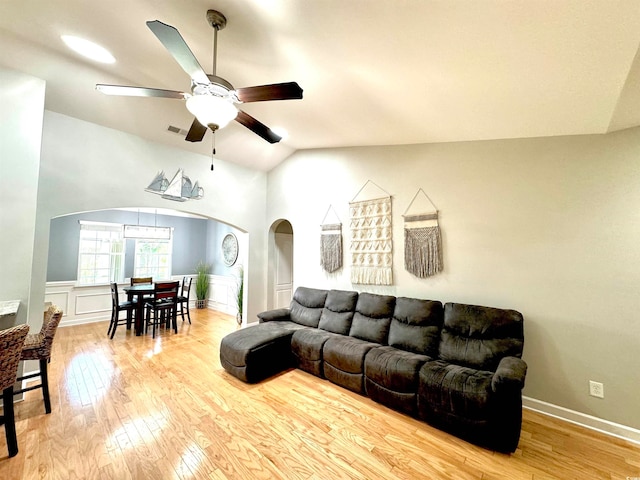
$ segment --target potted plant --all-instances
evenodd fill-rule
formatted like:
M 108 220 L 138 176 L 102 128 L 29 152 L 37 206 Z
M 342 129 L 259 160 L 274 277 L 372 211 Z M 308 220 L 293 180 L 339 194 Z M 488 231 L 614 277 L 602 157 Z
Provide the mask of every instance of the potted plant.
M 195 272 L 197 276 L 196 279 L 196 309 L 202 309 L 206 307 L 207 301 L 207 297 L 209 286 L 210 279 L 209 278 L 210 265 L 201 261 L 196 267 Z
M 236 297 L 237 314 L 236 316 L 237 322 L 240 326 L 242 323 L 243 302 L 244 288 L 244 270 L 241 264 L 238 268 L 238 273 L 236 287 Z

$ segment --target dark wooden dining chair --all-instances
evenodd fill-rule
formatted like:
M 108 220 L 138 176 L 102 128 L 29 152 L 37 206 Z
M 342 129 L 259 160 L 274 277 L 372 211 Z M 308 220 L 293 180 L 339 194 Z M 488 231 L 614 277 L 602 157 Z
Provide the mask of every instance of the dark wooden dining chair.
M 152 338 L 155 338 L 156 332 L 156 328 L 165 322 L 167 326 L 172 325 L 176 334 L 177 332 L 177 298 L 180 281 L 173 281 L 169 282 L 156 282 L 154 286 L 153 297 L 145 302 L 146 309 L 145 332 L 146 333 L 149 325 L 153 325 Z
M 181 292 L 177 299 L 178 305 L 180 309 L 180 313 L 182 317 L 183 323 L 185 319 L 184 314 L 186 308 L 187 317 L 190 324 L 191 324 L 190 314 L 189 309 L 189 300 L 191 284 L 193 279 L 190 277 L 183 277 L 181 288 Z
M 9 457 L 14 457 L 18 452 L 18 447 L 16 431 L 13 401 L 14 391 L 14 385 L 17 380 L 17 371 L 24 342 L 29 330 L 29 325 L 23 324 L 0 331 L 0 389 L 2 390 L 3 410 L 3 414 L 0 418 L 0 425 L 4 424 Z
M 17 382 L 36 377 L 40 377 L 40 383 L 36 385 L 23 388 L 14 392 L 15 395 L 40 388 L 42 389 L 45 408 L 47 414 L 51 413 L 51 405 L 48 378 L 48 364 L 51 358 L 51 354 L 54 337 L 63 314 L 63 311 L 55 305 L 51 305 L 45 313 L 41 329 L 39 333 L 29 334 L 26 336 L 20 358 L 21 361 L 28 360 L 39 360 L 39 371 L 18 378 Z
M 131 286 L 139 284 L 153 284 L 153 277 L 130 277 L 130 284 Z M 132 317 L 135 312 L 135 309 L 128 313 L 127 317 L 130 324 L 130 322 Z M 141 299 L 143 302 L 152 298 L 151 295 L 144 295 Z M 127 299 L 135 304 L 140 299 L 141 298 L 137 297 L 132 298 L 134 299 Z
M 135 303 L 131 301 L 119 302 L 119 295 L 117 283 L 111 283 L 110 286 L 111 290 L 112 308 L 110 323 L 108 331 L 108 334 L 112 340 L 118 325 L 126 324 L 128 329 L 130 328 L 132 316 L 132 312 L 135 311 Z M 127 312 L 126 318 L 120 318 L 120 312 L 124 311 Z

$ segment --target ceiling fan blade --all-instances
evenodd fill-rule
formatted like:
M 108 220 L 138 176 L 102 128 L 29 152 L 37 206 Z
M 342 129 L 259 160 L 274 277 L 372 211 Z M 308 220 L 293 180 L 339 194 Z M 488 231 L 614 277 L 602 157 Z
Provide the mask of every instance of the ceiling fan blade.
M 191 142 L 198 142 L 202 141 L 205 134 L 208 128 L 204 126 L 195 118 L 186 136 L 185 140 Z
M 282 138 L 266 126 L 256 119 L 248 114 L 242 111 L 238 111 L 238 114 L 235 120 L 264 139 L 270 143 L 275 143 L 279 142 Z
M 290 82 L 284 83 L 240 88 L 236 90 L 236 94 L 241 102 L 246 103 L 264 101 L 279 100 L 302 99 L 303 91 L 299 85 L 295 82 Z
M 202 84 L 208 84 L 209 80 L 206 74 L 179 32 L 176 28 L 156 20 L 146 22 L 147 25 L 178 63 L 185 72 L 196 82 Z
M 101 92 L 108 95 L 132 96 L 143 97 L 159 97 L 164 98 L 185 99 L 185 93 L 176 91 L 141 87 L 113 85 L 97 84 L 96 89 Z

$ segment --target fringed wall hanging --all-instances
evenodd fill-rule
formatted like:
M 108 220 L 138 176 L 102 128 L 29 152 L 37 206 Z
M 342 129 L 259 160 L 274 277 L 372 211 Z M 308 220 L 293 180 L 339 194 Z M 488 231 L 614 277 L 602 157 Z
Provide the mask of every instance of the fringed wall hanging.
M 342 224 L 335 211 L 331 205 L 330 205 L 322 221 L 321 227 L 320 246 L 320 262 L 323 269 L 328 273 L 334 272 L 341 268 L 343 264 L 342 237 Z M 331 211 L 334 213 L 335 219 L 332 223 L 327 223 L 327 217 Z
M 392 272 L 392 219 L 391 196 L 379 186 L 368 180 L 352 200 L 350 204 L 350 217 L 351 241 L 350 245 L 351 261 L 351 282 L 355 284 L 386 285 L 391 285 L 393 281 Z M 369 183 L 383 192 L 384 196 L 367 200 L 355 201 Z
M 443 258 L 441 237 L 438 219 L 438 212 L 436 207 L 421 187 L 413 198 L 404 214 L 405 252 L 405 269 L 417 277 L 424 278 L 437 274 L 443 270 Z M 407 215 L 407 213 L 421 192 L 432 207 L 422 210 L 416 214 Z

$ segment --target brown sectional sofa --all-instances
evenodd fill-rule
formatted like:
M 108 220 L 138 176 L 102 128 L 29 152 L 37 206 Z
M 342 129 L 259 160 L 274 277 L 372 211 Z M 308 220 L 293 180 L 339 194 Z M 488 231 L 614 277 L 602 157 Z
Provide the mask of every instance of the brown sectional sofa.
M 296 367 L 348 389 L 370 397 L 381 404 L 415 417 L 481 446 L 504 452 L 515 452 L 519 439 L 522 415 L 522 395 L 527 366 L 521 358 L 524 340 L 522 314 L 512 310 L 434 301 L 336 290 L 329 291 L 300 287 L 295 292 L 290 308 L 267 311 L 258 315 L 261 323 L 226 335 L 221 344 L 220 359 L 224 368 L 239 379 L 251 383 L 260 381 L 288 368 Z

